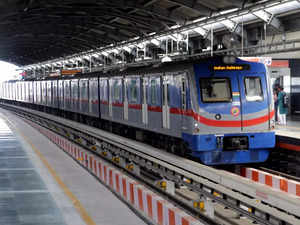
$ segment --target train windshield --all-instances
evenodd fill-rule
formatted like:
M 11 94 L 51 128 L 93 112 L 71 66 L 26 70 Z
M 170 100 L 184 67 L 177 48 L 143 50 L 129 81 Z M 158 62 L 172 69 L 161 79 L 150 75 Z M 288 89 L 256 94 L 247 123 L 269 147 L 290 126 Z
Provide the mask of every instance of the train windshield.
M 261 85 L 261 81 L 260 77 L 245 77 L 244 80 L 245 86 L 245 90 L 246 100 L 249 101 L 263 101 L 263 95 Z
M 232 100 L 231 87 L 229 78 L 204 78 L 200 79 L 200 85 L 202 102 L 206 103 L 225 102 L 229 102 Z

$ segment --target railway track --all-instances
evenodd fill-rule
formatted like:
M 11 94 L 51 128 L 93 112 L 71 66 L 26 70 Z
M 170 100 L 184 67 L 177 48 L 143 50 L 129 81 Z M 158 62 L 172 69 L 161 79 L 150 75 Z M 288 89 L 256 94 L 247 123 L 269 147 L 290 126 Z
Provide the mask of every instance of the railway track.
M 194 193 L 202 199 L 211 200 L 225 207 L 229 208 L 238 214 L 244 216 L 257 223 L 269 225 L 286 224 L 300 224 L 299 214 L 300 202 L 298 199 L 290 198 L 279 193 L 265 188 L 231 173 L 202 165 L 193 161 L 176 156 L 144 144 L 122 137 L 82 124 L 45 113 L 6 104 L 0 105 L 24 118 L 40 125 L 78 144 L 94 153 L 103 157 L 115 165 L 131 173 L 136 177 L 145 177 L 141 171 L 146 171 L 154 176 L 150 180 L 156 180 L 155 175 L 159 174 L 159 178 L 168 185 L 175 186 L 179 189 L 186 189 Z M 173 201 L 181 201 L 175 194 L 170 192 L 167 187 L 159 191 L 165 194 Z M 206 218 L 202 218 L 205 224 L 213 224 L 212 220 Z M 149 186 L 153 186 L 153 182 L 148 182 Z M 190 207 L 184 207 L 188 210 L 193 211 Z M 184 201 L 178 204 L 185 205 Z M 148 179 L 143 178 L 144 182 Z

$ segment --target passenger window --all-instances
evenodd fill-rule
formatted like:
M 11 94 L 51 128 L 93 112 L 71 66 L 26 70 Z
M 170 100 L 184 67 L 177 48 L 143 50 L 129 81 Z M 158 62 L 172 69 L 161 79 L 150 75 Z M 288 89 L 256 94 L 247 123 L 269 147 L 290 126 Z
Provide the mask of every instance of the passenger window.
M 69 83 L 68 85 L 69 82 L 67 80 L 65 87 L 66 97 L 70 97 Z
M 78 91 L 76 83 L 74 82 L 72 86 L 71 87 L 73 90 L 72 95 L 73 99 L 77 100 L 78 96 Z
M 89 91 L 90 95 L 90 99 L 94 100 L 98 98 L 96 98 L 96 93 L 97 89 L 96 91 L 95 81 L 91 80 L 89 82 L 89 88 L 90 86 Z M 102 87 L 101 85 L 101 89 L 102 91 Z
M 87 99 L 88 98 L 87 95 L 88 97 L 87 88 L 86 81 L 83 81 L 82 84 L 82 89 L 79 91 L 82 91 L 82 95 L 81 98 L 83 99 Z
M 138 87 L 137 80 L 135 79 L 131 79 L 130 82 L 128 89 L 129 97 L 128 95 L 129 99 L 129 102 L 132 103 L 138 103 Z
M 230 102 L 232 99 L 231 89 L 230 80 L 227 78 L 202 78 L 204 79 L 200 79 L 200 86 L 201 92 L 202 102 L 208 103 L 225 102 Z
M 244 79 L 245 89 L 245 93 L 247 102 L 248 101 L 263 101 L 263 96 L 261 84 L 261 79 L 258 77 L 247 77 Z
M 168 90 L 168 94 L 167 94 L 169 106 L 172 107 L 178 108 L 181 107 L 181 89 L 182 81 L 181 76 L 175 76 L 169 78 Z
M 113 86 L 114 93 L 113 94 L 113 98 L 115 102 L 120 102 L 121 100 L 121 90 L 122 92 L 121 87 L 120 83 L 119 85 L 119 80 L 115 80 Z
M 108 89 L 107 80 L 101 80 L 100 83 L 100 99 L 104 101 L 108 101 Z M 95 99 L 99 98 L 96 96 L 98 95 L 97 90 L 98 92 L 97 87 L 95 82 Z
M 152 105 L 156 105 L 157 94 L 156 89 L 156 80 L 151 80 L 150 87 L 151 88 L 150 93 L 151 93 L 150 100 L 150 104 Z

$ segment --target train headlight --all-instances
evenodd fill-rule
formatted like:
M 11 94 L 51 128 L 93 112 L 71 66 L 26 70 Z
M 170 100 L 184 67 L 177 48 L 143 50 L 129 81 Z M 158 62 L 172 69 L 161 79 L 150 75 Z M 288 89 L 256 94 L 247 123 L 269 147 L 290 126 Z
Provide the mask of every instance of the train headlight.
M 223 63 L 226 64 L 235 64 L 236 62 L 236 57 L 232 55 L 225 55 L 223 58 Z
M 200 128 L 199 128 L 197 123 L 195 123 L 194 126 L 195 126 L 194 131 L 194 133 L 199 133 L 200 132 Z

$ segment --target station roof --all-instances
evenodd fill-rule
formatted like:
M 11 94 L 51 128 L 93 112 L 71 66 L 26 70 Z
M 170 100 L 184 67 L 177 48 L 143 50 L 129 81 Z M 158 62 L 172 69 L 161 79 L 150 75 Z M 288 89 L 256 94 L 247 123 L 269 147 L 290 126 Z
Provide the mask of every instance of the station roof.
M 0 2 L 0 60 L 11 62 L 20 65 L 26 65 L 56 58 L 92 49 L 110 44 L 114 44 L 137 36 L 142 37 L 150 33 L 166 30 L 175 25 L 182 25 L 189 21 L 204 17 L 209 17 L 213 13 L 228 9 L 237 8 L 241 8 L 246 4 L 257 2 L 257 0 L 140 0 L 28 0 L 5 0 Z

